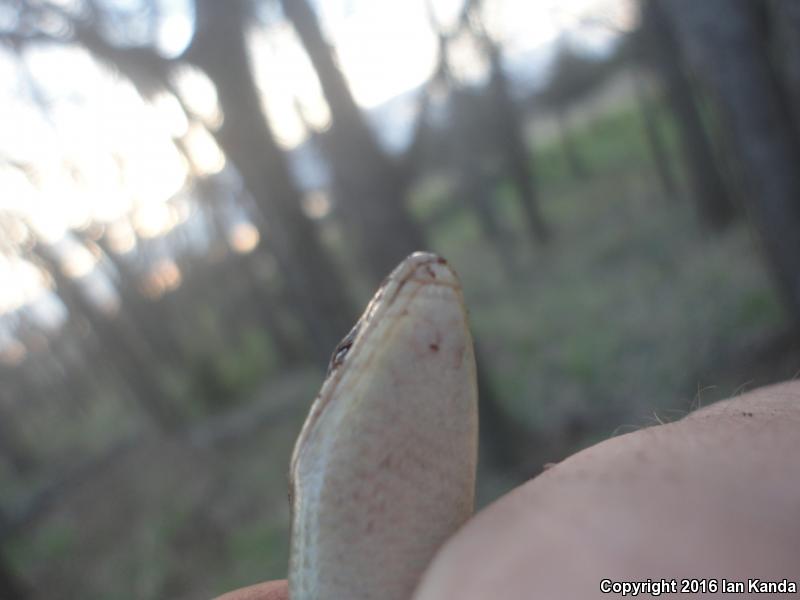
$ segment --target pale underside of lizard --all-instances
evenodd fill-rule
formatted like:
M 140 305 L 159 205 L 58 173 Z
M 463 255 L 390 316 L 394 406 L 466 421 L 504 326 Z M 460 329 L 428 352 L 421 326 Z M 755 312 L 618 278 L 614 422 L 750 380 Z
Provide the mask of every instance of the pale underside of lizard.
M 409 600 L 424 570 L 442 544 L 469 518 L 473 511 L 478 429 L 475 360 L 460 283 L 447 262 L 433 254 L 415 253 L 400 264 L 383 283 L 354 328 L 334 352 L 328 374 L 298 440 L 291 464 L 292 537 L 289 575 L 291 600 Z

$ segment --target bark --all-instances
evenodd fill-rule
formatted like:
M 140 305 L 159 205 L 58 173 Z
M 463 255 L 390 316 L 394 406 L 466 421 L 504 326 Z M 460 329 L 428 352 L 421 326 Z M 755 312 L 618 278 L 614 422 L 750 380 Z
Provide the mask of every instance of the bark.
M 215 135 L 226 155 L 236 167 L 259 208 L 261 220 L 259 225 L 274 252 L 292 298 L 309 332 L 309 336 L 318 364 L 326 364 L 330 351 L 347 332 L 354 319 L 354 314 L 336 267 L 327 254 L 313 225 L 301 210 L 301 194 L 292 178 L 286 157 L 278 145 L 261 106 L 261 100 L 252 76 L 245 40 L 245 11 L 242 1 L 220 3 L 209 0 L 198 0 L 198 30 L 185 58 L 202 69 L 215 84 L 225 120 Z
M 646 50 L 665 83 L 668 101 L 676 118 L 686 171 L 701 221 L 713 229 L 722 229 L 731 222 L 735 213 L 734 206 L 726 189 L 721 172 L 695 100 L 691 81 L 681 61 L 681 50 L 678 44 L 671 24 L 664 13 L 664 8 L 670 4 L 655 0 L 643 2 L 643 20 L 644 38 L 647 42 Z
M 774 274 L 792 316 L 800 322 L 800 164 L 800 143 L 792 126 L 792 118 L 779 81 L 770 62 L 766 45 L 757 27 L 757 4 L 744 0 L 705 0 L 701 2 L 674 0 L 664 4 L 692 63 L 708 84 L 728 130 L 748 187 L 747 199 L 749 212 L 758 228 Z
M 332 123 L 325 149 L 336 183 L 341 213 L 355 237 L 357 253 L 374 283 L 383 279 L 401 260 L 414 251 L 426 249 L 427 245 L 420 227 L 413 221 L 405 206 L 407 186 L 403 169 L 387 155 L 370 129 L 354 99 L 334 56 L 333 51 L 324 38 L 315 14 L 306 0 L 282 0 L 283 10 L 293 25 L 315 69 L 331 113 Z

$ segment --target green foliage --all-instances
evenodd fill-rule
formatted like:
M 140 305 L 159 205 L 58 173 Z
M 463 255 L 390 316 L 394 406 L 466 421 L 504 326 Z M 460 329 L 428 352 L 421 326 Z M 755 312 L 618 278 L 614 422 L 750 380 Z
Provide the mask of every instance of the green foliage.
M 276 360 L 274 349 L 269 343 L 267 337 L 259 331 L 249 330 L 244 333 L 237 348 L 232 352 L 227 352 L 217 359 L 216 367 L 223 389 L 232 395 L 239 395 L 253 389 L 255 385 L 263 381 L 266 372 L 270 371 L 274 367 Z
M 615 172 L 622 175 L 652 170 L 650 151 L 643 130 L 642 117 L 634 104 L 627 104 L 591 121 L 583 127 L 575 128 L 570 133 L 578 153 L 591 169 L 602 173 L 601 178 Z M 575 183 L 562 146 L 556 137 L 537 144 L 531 165 L 544 191 L 566 188 Z M 675 154 L 677 150 L 677 133 L 671 117 L 658 102 L 655 107 L 658 120 L 658 125 L 668 150 Z
M 745 328 L 756 326 L 779 326 L 784 318 L 783 308 L 780 304 L 776 295 L 768 288 L 763 289 L 757 289 L 745 290 L 740 301 L 738 311 L 734 319 L 738 327 Z
M 66 560 L 75 549 L 79 541 L 78 531 L 73 523 L 62 521 L 51 523 L 49 527 L 36 531 L 34 535 L 27 538 L 24 542 L 20 540 L 8 545 L 10 558 L 13 564 L 24 565 L 43 563 L 49 563 Z
M 201 353 L 194 355 L 192 368 L 183 373 L 172 373 L 166 382 L 168 387 L 176 401 L 182 406 L 185 414 L 197 416 L 205 413 L 228 408 L 255 390 L 265 377 L 274 371 L 277 361 L 274 348 L 265 334 L 257 330 L 247 330 L 232 347 L 212 348 L 204 348 Z
M 453 262 L 464 280 L 473 325 L 500 393 L 510 411 L 543 435 L 555 436 L 574 416 L 588 417 L 596 426 L 579 444 L 587 443 L 604 431 L 606 435 L 622 422 L 648 422 L 654 410 L 687 410 L 694 400 L 695 389 L 705 384 L 698 375 L 717 366 L 717 348 L 740 347 L 742 339 L 753 339 L 781 325 L 784 317 L 747 228 L 739 226 L 721 236 L 708 236 L 697 224 L 694 208 L 687 199 L 664 199 L 652 191 L 658 187 L 638 114 L 634 106 L 626 104 L 573 132 L 573 140 L 595 175 L 587 183 L 571 178 L 558 138 L 537 145 L 533 160 L 540 183 L 542 211 L 557 233 L 552 245 L 523 258 L 525 272 L 519 280 L 510 281 L 497 270 L 496 250 L 479 237 L 466 208 L 432 230 L 436 248 Z M 526 235 L 510 181 L 504 180 L 495 189 L 496 210 L 511 231 L 522 240 Z M 673 124 L 660 113 L 669 151 L 676 152 Z

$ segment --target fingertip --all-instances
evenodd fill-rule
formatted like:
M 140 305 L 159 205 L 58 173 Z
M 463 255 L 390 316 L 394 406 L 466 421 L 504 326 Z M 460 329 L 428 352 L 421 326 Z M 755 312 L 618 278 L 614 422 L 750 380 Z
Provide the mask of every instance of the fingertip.
M 288 584 L 287 580 L 278 580 L 261 583 L 251 586 L 226 593 L 216 598 L 215 600 L 288 600 L 289 596 L 288 591 Z

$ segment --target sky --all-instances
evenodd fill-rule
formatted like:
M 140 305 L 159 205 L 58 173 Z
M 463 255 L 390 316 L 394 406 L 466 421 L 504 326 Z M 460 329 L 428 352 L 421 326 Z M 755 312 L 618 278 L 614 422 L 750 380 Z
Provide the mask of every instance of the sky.
M 333 45 L 357 102 L 365 108 L 375 107 L 404 92 L 422 85 L 430 76 L 436 61 L 436 40 L 428 21 L 425 0 L 332 0 L 317 2 L 327 36 Z M 293 146 L 303 140 L 304 131 L 295 114 L 294 99 L 299 99 L 316 125 L 323 124 L 328 117 L 322 96 L 310 65 L 291 29 L 283 23 L 253 37 L 254 59 L 275 129 L 286 146 Z M 561 31 L 578 27 L 587 17 L 602 15 L 611 22 L 624 24 L 630 20 L 629 3 L 622 0 L 496 0 L 486 2 L 490 32 L 502 42 L 508 60 L 554 42 Z M 439 0 L 433 2 L 437 20 L 445 26 L 453 23 L 461 8 L 461 0 Z M 608 27 L 581 27 L 580 37 L 585 45 L 594 46 L 606 44 L 616 33 Z M 478 62 L 466 50 L 453 58 L 469 65 Z
M 175 202 L 191 171 L 211 175 L 222 170 L 226 162 L 209 132 L 221 119 L 213 86 L 201 73 L 187 69 L 179 73 L 176 82 L 201 122 L 191 125 L 173 97 L 163 95 L 145 103 L 130 84 L 115 77 L 79 48 L 42 48 L 26 52 L 23 65 L 0 51 L 0 159 L 0 209 L 23 215 L 43 239 L 57 243 L 69 229 L 100 223 L 120 252 L 134 251 L 138 239 L 161 236 L 187 219 L 187 208 Z M 424 83 L 431 74 L 436 56 L 436 41 L 426 15 L 425 0 L 317 0 L 316 5 L 329 41 L 333 44 L 357 102 L 368 110 Z M 502 42 L 508 60 L 553 43 L 564 29 L 580 32 L 579 41 L 589 47 L 603 45 L 631 20 L 628 0 L 487 0 L 487 20 L 491 33 Z M 330 117 L 313 70 L 290 26 L 273 18 L 250 34 L 251 53 L 266 110 L 280 142 L 288 149 L 303 141 L 306 133 L 295 111 L 298 103 L 314 126 L 324 125 Z M 47 279 L 33 266 L 7 251 L 0 258 L 0 315 L 32 303 L 50 303 Z M 180 55 L 191 39 L 193 23 L 189 0 L 159 0 L 164 15 L 157 32 L 158 47 L 165 55 Z M 66 245 L 67 270 L 75 277 L 91 279 L 98 262 L 95 256 L 76 246 Z M 461 0 L 434 0 L 436 19 L 446 27 L 460 10 Z M 453 56 L 467 77 L 480 77 L 480 62 L 465 48 Z M 182 138 L 189 150 L 191 165 L 175 149 L 173 138 Z M 34 166 L 34 178 L 9 164 L 9 160 Z M 47 104 L 46 112 L 36 102 Z

